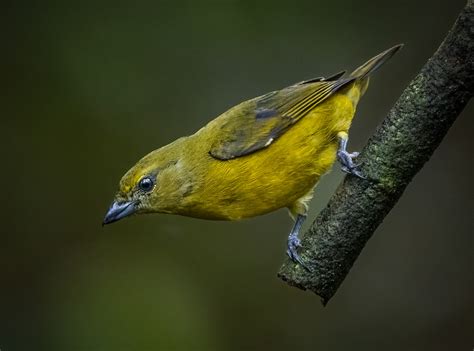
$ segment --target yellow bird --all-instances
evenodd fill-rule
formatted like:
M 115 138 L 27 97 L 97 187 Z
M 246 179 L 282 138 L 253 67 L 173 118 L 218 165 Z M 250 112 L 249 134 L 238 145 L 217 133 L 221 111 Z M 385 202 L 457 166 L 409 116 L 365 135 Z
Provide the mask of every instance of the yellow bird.
M 288 238 L 288 254 L 292 260 L 304 266 L 297 252 L 300 242 L 298 235 L 305 218 L 313 191 L 321 176 L 327 172 L 337 158 L 342 165 L 342 170 L 355 176 L 364 178 L 353 161 L 357 154 L 346 151 L 349 129 L 359 100 L 366 90 L 369 82 L 369 75 L 395 54 L 403 45 L 397 45 L 375 56 L 346 77 L 342 72 L 326 78 L 314 78 L 243 102 L 220 115 L 194 134 L 177 140 L 148 154 L 136 163 L 121 179 L 118 192 L 102 223 L 107 224 L 133 214 L 156 213 L 167 213 L 214 220 L 236 220 L 261 215 L 284 207 L 288 208 L 295 222 Z

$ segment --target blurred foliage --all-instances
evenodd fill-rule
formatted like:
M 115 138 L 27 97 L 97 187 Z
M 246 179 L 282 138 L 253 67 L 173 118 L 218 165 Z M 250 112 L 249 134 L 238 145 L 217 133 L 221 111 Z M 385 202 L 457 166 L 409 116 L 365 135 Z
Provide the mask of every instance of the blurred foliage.
M 224 223 L 161 215 L 134 218 L 103 228 L 99 225 L 123 172 L 147 152 L 195 130 L 227 108 L 243 100 L 305 79 L 355 67 L 372 55 L 398 42 L 405 42 L 405 49 L 377 74 L 361 104 L 352 129 L 350 149 L 359 149 L 407 84 L 439 44 L 465 2 L 459 0 L 378 2 L 374 1 L 233 1 L 197 2 L 52 2 L 12 2 L 2 5 L 2 152 L 4 164 L 0 173 L 4 189 L 0 278 L 2 282 L 0 350 L 267 350 L 470 349 L 472 345 L 473 306 L 472 209 L 472 104 L 464 112 L 440 147 L 372 239 L 333 301 L 324 309 L 314 295 L 287 286 L 274 276 L 284 256 L 287 232 L 291 225 L 285 210 L 243 222 Z M 312 216 L 324 206 L 342 176 L 337 168 L 319 184 L 311 209 Z

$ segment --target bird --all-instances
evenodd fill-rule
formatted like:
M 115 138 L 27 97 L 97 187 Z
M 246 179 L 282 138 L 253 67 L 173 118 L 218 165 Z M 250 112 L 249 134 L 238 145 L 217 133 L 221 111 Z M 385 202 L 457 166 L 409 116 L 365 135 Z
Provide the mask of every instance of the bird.
M 359 178 L 366 179 L 359 166 L 354 162 L 359 153 L 347 151 L 350 127 L 359 101 L 367 89 L 371 74 L 392 57 L 404 44 L 398 44 L 378 54 L 346 76 L 344 71 L 329 76 L 309 79 L 240 103 L 223 113 L 192 135 L 180 138 L 147 154 L 123 175 L 119 183 L 119 188 L 103 220 L 103 225 L 111 223 L 132 215 L 154 213 L 172 214 L 204 219 L 233 221 L 258 216 L 286 207 L 294 223 L 287 240 L 287 255 L 296 263 L 308 269 L 297 251 L 301 245 L 300 234 L 316 184 L 329 171 L 336 159 L 340 162 L 342 171 Z

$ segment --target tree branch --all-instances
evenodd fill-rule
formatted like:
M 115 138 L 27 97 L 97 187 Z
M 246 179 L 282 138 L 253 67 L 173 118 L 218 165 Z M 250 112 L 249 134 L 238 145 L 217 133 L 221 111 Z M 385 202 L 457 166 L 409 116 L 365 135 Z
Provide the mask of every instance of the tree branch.
M 396 203 L 411 180 L 428 160 L 473 94 L 474 86 L 474 59 L 473 55 L 474 41 L 474 0 L 469 0 L 442 44 L 403 93 L 366 145 L 358 158 L 362 171 L 369 179 L 365 180 L 347 175 L 324 210 L 320 213 L 304 236 L 300 253 L 303 259 L 313 271 L 309 272 L 299 265 L 287 260 L 277 275 L 289 284 L 305 290 L 311 290 L 321 297 L 324 306 L 337 290 L 367 242 L 384 218 Z

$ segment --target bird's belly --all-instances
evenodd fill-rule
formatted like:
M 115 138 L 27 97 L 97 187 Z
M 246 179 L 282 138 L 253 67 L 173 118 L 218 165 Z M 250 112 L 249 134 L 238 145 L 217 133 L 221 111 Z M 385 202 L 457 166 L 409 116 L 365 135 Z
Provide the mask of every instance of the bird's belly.
M 256 216 L 276 210 L 283 207 L 290 207 L 311 191 L 319 180 L 331 167 L 335 160 L 338 143 L 337 138 L 337 132 L 348 129 L 354 112 L 350 109 L 348 115 L 334 116 L 338 109 L 332 109 L 330 104 L 323 109 L 316 109 L 302 119 L 268 147 L 252 154 L 227 161 L 213 161 L 211 169 L 207 174 L 198 196 L 203 199 L 208 199 L 207 203 L 202 203 L 194 208 L 196 217 L 216 219 L 232 220 Z
M 273 155 L 264 163 L 263 167 L 256 167 L 241 177 L 246 180 L 244 184 L 239 183 L 235 188 L 233 199 L 229 204 L 226 211 L 231 217 L 244 218 L 264 214 L 285 207 L 292 207 L 295 202 L 309 193 L 315 186 L 321 177 L 329 170 L 335 159 L 337 144 L 331 143 L 319 147 L 316 153 L 314 146 L 309 142 L 296 152 Z

